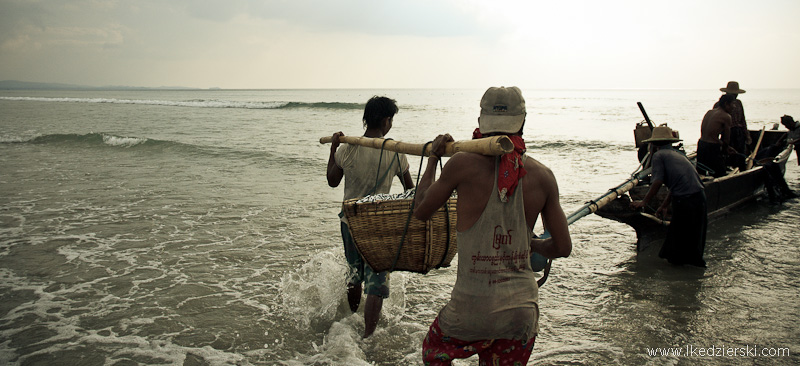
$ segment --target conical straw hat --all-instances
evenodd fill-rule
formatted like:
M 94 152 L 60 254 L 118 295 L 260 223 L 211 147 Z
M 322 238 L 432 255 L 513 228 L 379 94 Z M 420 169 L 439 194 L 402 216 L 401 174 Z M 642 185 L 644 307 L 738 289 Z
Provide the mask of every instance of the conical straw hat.
M 642 141 L 643 143 L 660 142 L 675 142 L 682 141 L 681 139 L 674 136 L 672 129 L 666 126 L 658 126 L 653 129 L 652 134 L 650 138 Z

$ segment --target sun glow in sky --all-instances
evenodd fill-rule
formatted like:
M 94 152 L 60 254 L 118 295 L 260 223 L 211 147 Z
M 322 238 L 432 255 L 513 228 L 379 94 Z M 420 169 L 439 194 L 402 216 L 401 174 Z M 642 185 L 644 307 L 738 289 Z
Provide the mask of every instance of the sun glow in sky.
M 151 0 L 129 1 L 101 0 L 0 0 L 0 80 L 70 83 L 84 85 L 171 86 L 239 88 L 482 88 L 488 85 L 517 85 L 524 88 L 544 89 L 689 88 L 716 89 L 735 79 L 746 88 L 800 88 L 800 0 L 588 1 L 442 0 Z

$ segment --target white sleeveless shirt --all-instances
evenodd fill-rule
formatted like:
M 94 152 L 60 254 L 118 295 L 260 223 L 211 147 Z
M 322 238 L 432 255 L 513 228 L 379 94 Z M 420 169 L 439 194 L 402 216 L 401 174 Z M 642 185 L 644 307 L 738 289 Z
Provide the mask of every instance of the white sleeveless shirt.
M 527 340 L 535 336 L 538 330 L 538 288 L 534 273 L 530 267 L 530 245 L 532 234 L 526 223 L 522 188 L 518 189 L 505 203 L 501 202 L 497 190 L 497 178 L 485 209 L 477 222 L 468 230 L 457 233 L 458 247 L 458 275 L 449 303 L 439 312 L 439 324 L 445 335 L 466 341 L 493 339 L 508 339 Z M 498 161 L 495 165 L 495 177 L 497 177 Z

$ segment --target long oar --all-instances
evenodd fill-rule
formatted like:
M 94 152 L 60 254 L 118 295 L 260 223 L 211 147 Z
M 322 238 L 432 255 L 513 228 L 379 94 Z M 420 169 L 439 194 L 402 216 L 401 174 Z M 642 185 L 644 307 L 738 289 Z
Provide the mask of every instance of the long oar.
M 469 152 L 492 156 L 499 156 L 510 152 L 514 150 L 514 145 L 508 136 L 503 135 L 471 140 L 457 141 L 446 144 L 446 149 L 445 156 L 450 156 L 460 151 Z M 430 156 L 431 144 L 416 144 L 406 143 L 389 139 L 363 137 L 341 136 L 340 141 L 345 143 L 369 147 L 407 154 L 419 156 Z M 332 137 L 330 136 L 320 138 L 320 144 L 331 143 Z
M 765 127 L 762 127 L 759 138 L 751 154 L 747 157 L 746 168 L 745 170 L 748 170 L 752 168 L 754 164 L 754 160 L 762 142 L 765 132 Z

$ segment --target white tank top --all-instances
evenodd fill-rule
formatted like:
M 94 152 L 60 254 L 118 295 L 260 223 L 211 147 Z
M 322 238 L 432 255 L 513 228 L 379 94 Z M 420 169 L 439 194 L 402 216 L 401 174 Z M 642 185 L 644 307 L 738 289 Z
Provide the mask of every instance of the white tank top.
M 457 233 L 458 247 L 458 275 L 449 303 L 439 312 L 439 324 L 445 335 L 466 341 L 473 341 L 489 339 L 508 339 L 527 340 L 537 335 L 538 311 L 538 288 L 534 273 L 530 267 L 530 243 L 533 235 L 527 226 L 524 208 L 523 191 L 520 187 L 506 203 L 501 202 L 497 190 L 496 178 L 491 197 L 477 222 L 468 230 Z M 495 161 L 495 177 L 497 177 L 498 161 Z

